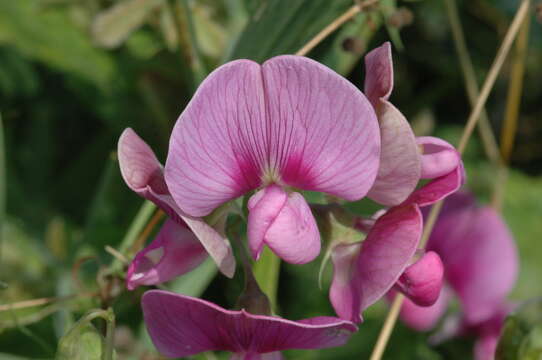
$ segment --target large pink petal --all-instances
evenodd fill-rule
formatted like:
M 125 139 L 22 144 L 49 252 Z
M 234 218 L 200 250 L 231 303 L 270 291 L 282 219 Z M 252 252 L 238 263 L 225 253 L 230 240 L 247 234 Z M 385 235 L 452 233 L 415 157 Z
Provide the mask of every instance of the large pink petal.
M 406 297 L 403 302 L 400 314 L 400 319 L 408 326 L 419 331 L 428 331 L 434 327 L 445 312 L 447 308 L 450 296 L 449 292 L 443 288 L 436 302 L 430 306 L 421 306 L 417 305 Z
M 404 201 L 412 192 L 415 188 L 420 178 L 421 168 L 419 148 L 411 128 L 408 122 L 402 114 L 390 103 L 386 101 L 382 101 L 377 111 L 381 134 L 381 153 L 380 164 L 377 177 L 367 196 L 377 202 L 387 206 L 392 206 L 397 205 Z
M 223 65 L 211 73 L 200 86 L 191 101 L 178 119 L 171 136 L 168 156 L 165 168 L 165 178 L 173 197 L 184 212 L 193 216 L 202 216 L 207 215 L 218 206 L 259 186 L 266 159 L 269 134 L 265 124 L 265 108 L 261 69 L 260 64 L 247 60 L 238 60 Z
M 420 188 L 416 190 L 405 200 L 403 204 L 417 204 L 421 207 L 430 205 L 443 199 L 459 190 L 459 189 L 463 184 L 465 180 L 465 173 L 462 161 L 456 169 L 447 174 L 432 180 Z
M 310 209 L 303 196 L 296 192 L 288 194 L 279 186 L 271 185 L 257 193 L 251 198 L 248 205 L 249 209 L 248 232 L 250 249 L 253 256 L 257 259 L 265 244 L 283 260 L 295 264 L 302 264 L 313 260 L 318 256 L 321 247 L 318 227 Z
M 361 295 L 361 310 L 365 309 L 382 297 L 395 283 L 408 265 L 416 250 L 422 231 L 422 216 L 418 206 L 414 205 L 403 206 L 391 208 L 387 213 L 379 218 L 363 242 L 360 254 L 357 261 L 358 285 Z
M 172 134 L 168 159 L 166 163 L 165 178 L 172 195 L 183 211 L 194 216 L 206 215 L 219 205 L 261 185 L 285 184 L 308 190 L 322 191 L 350 200 L 357 200 L 364 196 L 374 181 L 379 163 L 380 138 L 375 113 L 364 95 L 346 80 L 328 68 L 309 59 L 295 56 L 279 56 L 261 65 L 245 60 L 235 61 L 222 66 L 213 72 L 202 84 L 176 124 Z
M 333 279 L 331 284 L 329 296 L 333 307 L 336 313 L 340 318 L 347 319 L 356 323 L 362 322 L 361 311 L 361 293 L 358 285 L 356 268 L 357 260 L 362 243 L 354 243 L 352 244 L 340 244 L 334 247 L 332 251 L 333 273 Z
M 425 137 L 417 137 L 416 142 L 422 147 L 422 167 L 421 178 L 427 179 L 431 179 L 443 176 L 456 169 L 461 161 L 461 156 L 452 145 L 441 139 L 434 137 L 427 136 Z
M 201 219 L 188 216 L 181 211 L 171 196 L 165 182 L 162 167 L 151 148 L 131 129 L 129 128 L 124 131 L 119 139 L 118 148 L 119 164 L 123 178 L 129 187 L 140 196 L 153 202 L 163 210 L 174 220 L 182 226 L 186 225 L 192 230 L 224 275 L 232 278 L 235 271 L 235 262 L 229 241 Z
M 500 305 L 514 285 L 517 277 L 518 267 L 518 258 L 517 251 L 513 238 L 506 225 L 501 218 L 492 208 L 471 206 L 461 209 L 456 208 L 450 212 L 446 211 L 446 202 L 453 202 L 453 197 L 446 201 L 444 210 L 434 228 L 427 248 L 439 253 L 446 269 L 445 277 L 460 297 L 467 322 L 473 324 L 483 321 L 492 315 Z
M 432 251 L 429 251 L 423 255 L 421 259 L 408 267 L 396 283 L 396 288 L 412 300 L 416 304 L 422 306 L 429 306 L 435 303 L 439 296 L 443 283 L 444 267 L 439 255 Z
M 365 56 L 365 66 L 366 72 L 365 77 L 364 92 L 372 104 L 376 109 L 381 104 L 380 100 L 387 100 L 389 97 L 393 88 L 394 79 L 393 78 L 393 69 L 391 49 L 391 44 L 386 42 L 379 47 L 374 49 Z
M 207 258 L 208 254 L 194 234 L 185 226 L 180 225 L 168 218 L 152 243 L 137 254 L 128 269 L 127 276 L 127 286 L 130 291 L 141 285 L 153 285 L 162 283 L 170 280 L 177 276 L 187 273 L 196 267 Z
M 353 323 L 335 318 L 314 318 L 296 322 L 276 317 L 249 314 L 245 311 L 230 311 L 203 300 L 160 290 L 153 290 L 145 293 L 142 299 L 142 304 L 145 322 L 153 343 L 162 354 L 169 357 L 183 357 L 211 350 L 224 350 L 241 354 L 254 354 L 269 353 L 289 349 L 317 349 L 344 345 L 350 336 L 357 328 Z
M 289 185 L 303 189 L 325 192 L 352 201 L 361 199 L 367 193 L 375 179 L 379 164 L 380 148 L 379 129 L 374 110 L 363 94 L 353 85 L 330 69 L 308 58 L 287 55 L 273 58 L 262 65 L 267 107 L 267 125 L 270 130 L 269 147 L 269 168 L 278 171 L 282 181 Z

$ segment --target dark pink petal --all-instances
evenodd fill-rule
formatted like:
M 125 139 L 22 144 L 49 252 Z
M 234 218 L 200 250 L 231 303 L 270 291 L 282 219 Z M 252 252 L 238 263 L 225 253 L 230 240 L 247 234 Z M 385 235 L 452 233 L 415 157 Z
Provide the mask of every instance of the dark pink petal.
M 254 258 L 258 258 L 265 243 L 274 252 L 285 261 L 297 264 L 302 264 L 311 261 L 319 254 L 321 246 L 319 233 L 316 222 L 308 205 L 302 195 L 296 192 L 288 194 L 277 185 L 271 185 L 261 190 L 251 197 L 248 205 L 249 211 L 248 227 L 249 247 Z
M 336 314 L 341 318 L 350 320 L 356 323 L 362 322 L 361 311 L 361 293 L 358 287 L 356 268 L 357 260 L 362 243 L 354 243 L 352 244 L 340 244 L 334 247 L 332 251 L 333 273 L 333 278 L 330 289 L 329 297 Z
M 423 257 L 413 264 L 408 267 L 396 283 L 396 287 L 416 304 L 422 306 L 429 306 L 435 303 L 439 296 L 443 284 L 444 266 L 439 256 L 435 252 L 429 251 L 423 255 Z
M 168 159 L 166 163 L 165 176 L 169 189 L 182 210 L 193 216 L 207 215 L 219 205 L 258 187 L 273 183 L 289 185 L 307 190 L 323 191 L 349 200 L 358 200 L 366 194 L 375 179 L 379 163 L 380 141 L 378 125 L 374 111 L 364 95 L 346 80 L 328 68 L 309 59 L 295 56 L 280 56 L 267 61 L 261 66 L 251 61 L 241 60 L 225 64 L 213 72 L 202 84 L 176 124 L 172 134 Z
M 414 205 L 403 206 L 391 208 L 387 213 L 379 218 L 363 242 L 360 254 L 357 261 L 358 283 L 361 294 L 361 310 L 365 309 L 382 297 L 395 283 L 408 265 L 416 250 L 422 231 L 422 216 L 418 206 Z
M 400 319 L 408 326 L 419 331 L 428 331 L 434 327 L 445 312 L 447 308 L 450 296 L 448 291 L 443 288 L 437 300 L 433 305 L 424 307 L 417 305 L 408 298 L 404 299 L 400 314 Z
M 463 184 L 465 180 L 465 171 L 462 162 L 460 162 L 459 166 L 451 172 L 445 175 L 432 180 L 420 188 L 416 190 L 407 198 L 403 204 L 417 204 L 421 207 L 430 205 L 445 198 L 449 195 L 455 193 Z
M 253 353 L 247 354 L 234 354 L 233 353 L 229 360 L 283 360 L 284 358 L 281 353 L 277 351 L 278 352 L 274 352 L 262 354 Z
M 474 356 L 475 360 L 493 360 L 495 357 L 495 352 L 498 344 L 499 334 L 493 335 L 483 336 L 478 338 L 475 343 L 474 350 Z
M 141 285 L 151 285 L 163 283 L 190 271 L 196 267 L 207 258 L 208 254 L 194 234 L 185 226 L 180 225 L 169 218 L 164 224 L 156 237 L 151 244 L 137 254 L 128 269 L 127 276 L 127 286 L 130 291 Z
M 386 101 L 382 101 L 377 111 L 381 135 L 381 155 L 377 178 L 368 194 L 368 197 L 381 204 L 388 206 L 393 206 L 402 203 L 414 190 L 420 178 L 421 168 L 419 148 L 411 128 L 408 122 L 402 114 L 390 103 Z
M 252 355 L 269 353 L 289 349 L 317 349 L 344 345 L 350 336 L 357 328 L 353 323 L 336 318 L 316 318 L 299 321 L 292 321 L 276 317 L 249 314 L 245 311 L 230 311 L 203 300 L 159 290 L 153 290 L 145 293 L 142 298 L 142 304 L 145 322 L 151 338 L 160 353 L 169 357 L 181 357 L 193 355 L 204 351 L 223 350 L 239 354 Z
M 140 196 L 153 202 L 169 215 L 173 219 L 182 226 L 187 225 L 193 232 L 216 263 L 222 273 L 231 278 L 235 271 L 235 260 L 228 240 L 201 219 L 188 216 L 181 211 L 171 196 L 164 180 L 162 167 L 151 148 L 131 129 L 129 128 L 124 131 L 119 139 L 118 148 L 119 165 L 123 177 L 128 186 Z
M 451 172 L 456 169 L 461 161 L 461 156 L 452 145 L 441 139 L 434 137 L 427 136 L 425 137 L 417 137 L 416 141 L 422 150 L 422 167 L 421 178 L 426 179 L 431 179 L 443 176 Z
M 518 266 L 518 258 L 517 251 L 513 238 L 506 225 L 498 214 L 491 207 L 481 207 L 469 206 L 463 209 L 456 209 L 448 213 L 446 206 L 447 201 L 453 202 L 453 197 L 446 201 L 444 209 L 434 229 L 428 244 L 428 248 L 440 254 L 446 270 L 445 277 L 460 298 L 467 323 L 475 324 L 489 318 L 500 305 L 514 285 L 517 276 Z
M 387 100 L 389 97 L 393 88 L 394 79 L 393 78 L 393 69 L 391 49 L 391 43 L 386 42 L 379 47 L 374 49 L 365 56 L 365 68 L 366 70 L 364 92 L 373 106 L 377 109 L 380 104 L 380 99 Z

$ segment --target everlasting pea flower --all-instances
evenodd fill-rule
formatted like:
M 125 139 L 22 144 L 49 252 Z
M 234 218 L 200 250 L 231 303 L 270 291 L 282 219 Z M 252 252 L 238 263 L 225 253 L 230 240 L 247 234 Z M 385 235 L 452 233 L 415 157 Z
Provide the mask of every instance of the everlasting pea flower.
M 334 271 L 330 292 L 330 300 L 338 316 L 355 322 L 361 322 L 361 312 L 385 295 L 396 282 L 407 267 L 416 250 L 421 235 L 423 222 L 421 212 L 416 204 L 411 204 L 391 208 L 375 222 L 364 241 L 350 244 L 339 244 L 333 249 L 332 256 Z
M 365 93 L 377 113 L 380 128 L 381 140 L 381 159 L 377 177 L 368 195 L 372 200 L 387 206 L 393 206 L 402 203 L 415 203 L 421 206 L 429 205 L 458 190 L 464 181 L 464 172 L 460 157 L 456 150 L 448 143 L 440 139 L 432 137 L 415 137 L 408 122 L 398 109 L 393 106 L 388 100 L 393 88 L 393 67 L 390 42 L 386 42 L 366 55 L 365 60 L 366 75 L 365 82 Z M 419 190 L 414 191 L 420 179 L 434 179 Z
M 201 263 L 209 254 L 217 264 L 220 270 L 228 277 L 232 277 L 235 270 L 235 261 L 228 240 L 201 219 L 189 216 L 182 212 L 174 201 L 164 180 L 163 169 L 150 147 L 131 129 L 126 129 L 119 138 L 118 149 L 119 164 L 122 175 L 127 185 L 140 196 L 153 202 L 169 215 L 155 239 L 149 246 L 138 253 L 130 265 L 127 274 L 127 287 L 131 290 L 140 285 L 149 285 L 161 283 L 191 270 Z
M 161 290 L 152 290 L 145 293 L 142 298 L 142 304 L 145 322 L 151 338 L 160 353 L 168 357 L 184 357 L 206 351 L 225 350 L 233 353 L 231 359 L 260 360 L 283 359 L 279 351 L 290 349 L 319 349 L 344 345 L 357 327 L 351 322 L 331 317 L 317 317 L 296 321 L 292 321 L 273 316 L 255 315 L 242 310 L 238 311 L 226 310 L 207 301 Z
M 206 78 L 176 123 L 171 137 L 169 152 L 165 168 L 165 180 L 173 198 L 183 212 L 195 217 L 205 216 L 222 204 L 255 190 L 248 203 L 248 232 L 249 248 L 253 257 L 257 259 L 265 245 L 286 261 L 299 264 L 311 261 L 320 253 L 319 232 L 309 206 L 296 189 L 325 192 L 351 201 L 362 199 L 372 186 L 378 170 L 380 154 L 380 138 L 378 124 L 373 108 L 364 95 L 346 80 L 328 68 L 307 58 L 296 56 L 278 56 L 261 65 L 248 60 L 237 60 L 221 66 Z
M 514 285 L 517 276 L 518 262 L 516 246 L 507 227 L 499 215 L 490 207 L 476 205 L 472 196 L 464 193 L 458 193 L 448 198 L 436 223 L 427 246 L 428 250 L 433 251 L 440 255 L 444 265 L 446 283 L 459 299 L 463 312 L 459 327 L 455 331 L 456 335 L 472 331 L 479 336 L 475 350 L 476 360 L 492 359 L 502 323 L 508 309 L 505 298 Z M 418 330 L 429 330 L 435 325 L 446 309 L 451 291 L 443 291 L 437 303 L 429 307 L 420 307 L 406 299 L 401 312 L 401 318 L 408 325 Z

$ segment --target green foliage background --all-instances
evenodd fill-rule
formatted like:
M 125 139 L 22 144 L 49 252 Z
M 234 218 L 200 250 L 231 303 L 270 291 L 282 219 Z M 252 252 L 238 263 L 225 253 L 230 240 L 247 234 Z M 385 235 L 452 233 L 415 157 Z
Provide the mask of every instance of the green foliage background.
M 103 246 L 119 247 L 143 202 L 122 183 L 115 154 L 116 142 L 123 128 L 133 127 L 165 161 L 170 130 L 200 81 L 214 68 L 229 59 L 250 58 L 260 62 L 274 55 L 295 52 L 314 35 L 353 4 L 347 0 L 0 0 L 0 107 L 2 126 L 0 136 L 0 194 L 1 253 L 0 270 L 0 304 L 44 297 L 78 296 L 36 307 L 0 312 L 0 359 L 54 358 L 58 341 L 88 309 L 112 305 L 117 318 L 117 357 L 124 359 L 158 358 L 142 327 L 139 299 L 142 289 L 128 294 L 121 283 L 100 274 L 113 260 Z M 379 7 L 355 17 L 308 55 L 338 71 L 362 89 L 364 53 L 386 40 L 393 39 L 396 86 L 391 101 L 403 111 L 419 134 L 435 134 L 455 143 L 470 110 L 442 1 L 407 1 L 381 0 Z M 542 244 L 539 237 L 542 232 L 542 121 L 542 85 L 542 31 L 533 14 L 524 92 L 519 127 L 502 211 L 517 240 L 521 259 L 521 274 L 512 299 L 522 301 L 542 294 Z M 518 2 L 511 0 L 459 1 L 461 15 L 479 81 L 483 80 Z M 322 291 L 317 285 L 318 261 L 302 267 L 283 265 L 280 273 L 278 312 L 293 319 L 323 314 L 334 314 L 327 299 L 328 273 Z M 471 340 L 461 339 L 430 348 L 427 334 L 415 333 L 399 324 L 392 337 L 385 359 L 465 359 L 471 357 Z M 169 289 L 210 299 L 226 307 L 232 307 L 243 285 L 239 274 L 232 282 L 218 275 L 212 262 L 205 262 L 196 271 L 169 284 Z M 378 303 L 365 316 L 365 321 L 347 347 L 322 351 L 289 352 L 290 359 L 334 359 L 367 358 L 381 325 L 387 305 Z M 474 138 L 465 157 L 468 173 L 468 186 L 486 202 L 490 199 L 497 171 L 487 160 L 478 139 Z M 495 133 L 499 133 L 503 118 L 509 69 L 506 64 L 486 107 Z M 85 294 L 96 292 L 103 282 L 113 283 L 113 297 L 106 299 Z M 396 27 L 399 14 L 414 16 L 411 26 Z M 371 208 L 363 202 L 355 208 L 367 216 Z

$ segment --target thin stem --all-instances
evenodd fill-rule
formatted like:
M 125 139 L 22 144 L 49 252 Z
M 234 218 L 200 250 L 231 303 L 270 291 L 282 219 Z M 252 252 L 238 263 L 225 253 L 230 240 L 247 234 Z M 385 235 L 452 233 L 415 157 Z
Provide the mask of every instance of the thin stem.
M 0 312 L 8 311 L 27 308 L 39 306 L 55 302 L 62 302 L 70 300 L 79 297 L 91 297 L 95 295 L 95 293 L 86 293 L 84 294 L 75 294 L 59 297 L 51 297 L 26 300 L 8 304 L 4 304 L 0 305 Z
M 395 297 L 393 302 L 391 306 L 387 317 L 378 338 L 372 354 L 371 355 L 370 360 L 380 360 L 385 350 L 387 344 L 392 332 L 397 318 L 405 295 L 398 293 Z
M 149 201 L 145 201 L 139 210 L 134 219 L 130 225 L 128 231 L 122 241 L 119 247 L 119 253 L 125 254 L 128 250 L 138 238 L 138 236 L 144 227 L 147 221 L 151 216 L 156 208 L 154 204 Z M 122 269 L 123 263 L 119 260 L 115 258 L 111 264 L 111 269 L 113 272 L 118 271 Z
M 380 0 L 367 0 L 359 3 L 357 3 L 348 9 L 348 10 L 333 21 L 327 26 L 323 29 L 310 40 L 299 50 L 294 54 L 297 55 L 304 56 L 308 53 L 327 37 L 345 23 L 351 19 L 366 8 L 377 3 Z
M 457 148 L 460 153 L 463 153 L 466 147 L 475 125 L 486 102 L 490 92 L 500 71 L 513 42 L 524 19 L 528 12 L 530 0 L 523 0 L 504 39 L 495 59 L 491 67 L 475 105 L 470 115 Z
M 527 16 L 523 22 L 515 44 L 515 50 L 512 55 L 511 79 L 509 84 L 504 123 L 501 132 L 501 155 L 505 164 L 498 175 L 496 184 L 492 198 L 492 205 L 497 209 L 501 208 L 508 172 L 508 166 L 510 162 L 513 147 L 516 134 L 523 87 L 523 82 L 525 70 L 525 62 L 527 51 L 529 34 L 530 20 Z
M 464 151 L 483 108 L 500 70 L 522 23 L 528 12 L 530 0 L 523 0 L 503 41 L 490 70 L 475 104 L 468 119 L 458 146 L 458 151 L 462 154 Z M 381 359 L 394 326 L 396 322 L 404 297 L 398 296 L 388 314 L 372 354 L 369 360 L 379 360 Z M 442 200 L 433 206 L 430 213 L 424 229 L 423 239 L 420 241 L 424 246 L 431 232 L 442 206 Z
M 185 13 L 187 25 L 185 30 L 188 30 L 190 51 L 191 55 L 190 64 L 195 75 L 196 76 L 194 85 L 197 86 L 205 77 L 207 73 L 205 66 L 202 59 L 202 54 L 201 50 L 197 36 L 196 29 L 193 19 L 191 10 L 187 0 L 178 0 L 178 4 L 182 7 L 184 13 Z
M 446 7 L 456 51 L 459 59 L 460 65 L 463 75 L 469 101 L 473 107 L 479 94 L 479 87 L 477 82 L 473 64 L 467 47 L 463 30 L 458 12 L 457 5 L 455 0 L 445 0 Z M 478 125 L 478 130 L 480 134 L 485 151 L 491 162 L 497 165 L 501 163 L 499 148 L 491 127 L 486 110 L 482 108 Z

